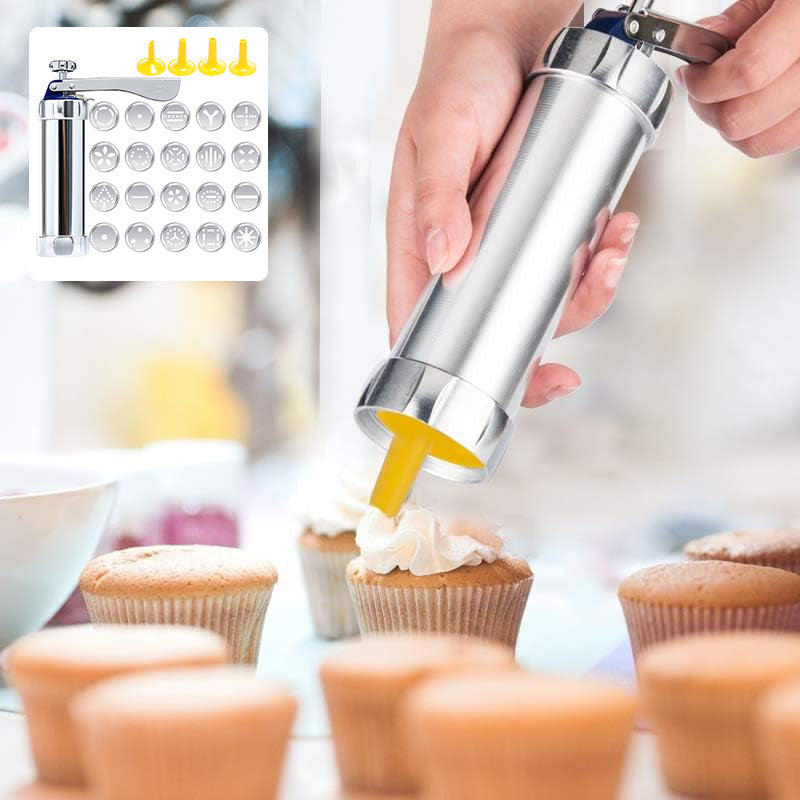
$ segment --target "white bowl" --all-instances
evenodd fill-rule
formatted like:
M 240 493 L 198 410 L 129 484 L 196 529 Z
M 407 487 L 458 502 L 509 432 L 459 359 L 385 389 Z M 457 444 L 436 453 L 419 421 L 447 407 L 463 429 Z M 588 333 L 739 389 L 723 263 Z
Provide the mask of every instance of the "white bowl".
M 67 456 L 27 455 L 0 455 L 0 650 L 19 637 L 40 627 L 58 610 L 76 586 L 81 570 L 94 553 L 113 507 L 115 492 L 115 481 L 104 473 L 75 463 Z

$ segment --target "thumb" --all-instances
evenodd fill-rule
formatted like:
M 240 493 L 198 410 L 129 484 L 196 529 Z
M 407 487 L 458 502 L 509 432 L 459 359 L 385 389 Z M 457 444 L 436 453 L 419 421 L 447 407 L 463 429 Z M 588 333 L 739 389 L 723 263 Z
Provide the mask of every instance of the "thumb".
M 472 111 L 450 110 L 436 112 L 423 123 L 421 132 L 416 138 L 417 159 L 415 182 L 415 212 L 418 229 L 429 269 L 434 274 L 448 271 L 459 261 L 469 243 L 473 231 L 467 196 L 479 141 L 478 120 Z

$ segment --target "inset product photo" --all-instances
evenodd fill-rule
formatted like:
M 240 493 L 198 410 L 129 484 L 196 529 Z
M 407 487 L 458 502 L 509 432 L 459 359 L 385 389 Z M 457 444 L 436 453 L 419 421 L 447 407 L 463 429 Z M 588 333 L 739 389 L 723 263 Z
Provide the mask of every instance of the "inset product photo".
M 255 28 L 37 28 L 30 33 L 30 225 L 32 233 L 30 272 L 34 278 L 48 280 L 261 280 L 267 275 L 267 149 L 268 47 L 266 30 Z M 43 97 L 32 89 L 43 85 Z

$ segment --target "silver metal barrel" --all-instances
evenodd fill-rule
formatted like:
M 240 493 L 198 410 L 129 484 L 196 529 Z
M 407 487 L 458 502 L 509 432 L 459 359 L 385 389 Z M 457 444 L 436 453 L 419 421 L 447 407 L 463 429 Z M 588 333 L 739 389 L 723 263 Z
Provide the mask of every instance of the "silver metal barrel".
M 365 389 L 356 410 L 356 420 L 373 439 L 386 446 L 392 438 L 375 413 L 384 408 L 411 415 L 437 428 L 477 455 L 486 467 L 472 470 L 428 457 L 423 467 L 434 474 L 467 482 L 489 479 L 508 445 L 513 421 L 532 372 L 555 331 L 564 308 L 586 266 L 611 213 L 643 152 L 653 143 L 670 102 L 671 88 L 667 76 L 646 54 L 621 40 L 592 29 L 566 28 L 555 39 L 532 74 L 510 124 L 470 199 L 475 232 L 464 259 L 451 273 L 433 278 L 387 360 L 380 365 Z
M 42 228 L 38 243 L 38 253 L 42 256 L 75 256 L 86 255 L 88 251 L 88 239 L 85 233 L 84 156 L 84 141 L 88 102 L 81 98 L 63 97 L 41 100 L 39 107 L 39 116 L 42 123 Z

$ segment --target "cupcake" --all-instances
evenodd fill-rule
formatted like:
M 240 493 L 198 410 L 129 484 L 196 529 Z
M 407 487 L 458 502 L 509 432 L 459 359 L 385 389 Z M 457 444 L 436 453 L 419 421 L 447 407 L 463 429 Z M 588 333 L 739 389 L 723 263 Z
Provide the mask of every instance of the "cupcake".
M 305 586 L 315 631 L 320 637 L 332 639 L 358 635 L 358 624 L 345 577 L 347 564 L 360 553 L 356 544 L 356 528 L 368 508 L 371 489 L 371 482 L 354 471 L 320 463 L 301 483 L 292 500 L 292 507 L 301 519 L 304 527 L 298 545 Z
M 414 762 L 400 726 L 399 709 L 405 695 L 424 679 L 439 675 L 453 675 L 466 671 L 508 671 L 516 669 L 513 654 L 507 647 L 477 639 L 419 634 L 379 636 L 341 646 L 323 662 L 320 671 L 342 783 L 348 790 L 412 791 L 416 785 Z
M 226 657 L 226 646 L 221 637 L 210 632 L 174 626 L 144 626 L 132 628 L 112 626 L 95 628 L 90 625 L 50 628 L 24 637 L 9 647 L 4 657 L 4 667 L 10 681 L 20 694 L 26 714 L 33 758 L 40 778 L 50 782 L 81 785 L 84 777 L 79 758 L 74 730 L 68 711 L 69 702 L 82 689 L 104 679 L 125 673 L 162 667 L 224 664 Z
M 788 679 L 800 677 L 800 634 L 743 632 L 692 636 L 655 646 L 643 654 L 639 667 L 639 680 L 642 709 L 656 731 L 661 768 L 666 785 L 675 793 L 724 800 L 764 798 L 768 793 L 758 747 L 757 718 L 759 703 L 769 689 Z
M 437 679 L 424 683 L 409 695 L 403 709 L 406 729 L 422 772 L 422 795 L 428 800 L 502 798 L 506 800 L 615 800 L 635 717 L 635 700 L 618 688 L 595 680 L 558 678 L 521 672 L 508 674 L 470 675 Z
M 130 548 L 102 555 L 89 563 L 81 574 L 80 585 L 92 621 L 96 623 L 148 624 L 163 623 L 190 625 L 210 629 L 223 635 L 228 643 L 233 663 L 256 664 L 265 615 L 278 574 L 270 563 L 234 548 L 196 545 L 164 546 Z
M 787 800 L 800 799 L 800 680 L 792 680 L 769 691 L 761 702 L 758 711 L 758 740 L 761 745 L 760 750 L 766 780 L 772 796 Z
M 800 575 L 800 529 L 777 529 L 730 532 L 714 534 L 690 541 L 684 549 L 685 555 L 692 560 L 712 560 L 729 561 L 784 569 Z
M 99 797 L 105 800 L 222 800 L 272 800 L 276 797 L 291 726 L 296 712 L 296 701 L 283 687 L 257 677 L 252 670 L 231 666 L 201 669 L 156 671 L 107 681 L 79 695 L 71 706 L 88 776 Z
M 700 561 L 660 565 L 641 570 L 626 578 L 620 585 L 618 594 L 624 612 L 634 656 L 653 644 L 688 634 L 734 630 L 800 630 L 800 576 L 773 568 L 719 561 Z
M 515 646 L 533 578 L 530 568 L 524 559 L 502 554 L 502 541 L 494 528 L 477 521 L 436 515 L 430 510 L 410 505 L 395 519 L 386 517 L 375 508 L 370 508 L 358 528 L 357 539 L 362 555 L 348 565 L 347 577 L 362 634 L 412 632 L 428 632 L 475 636 Z

